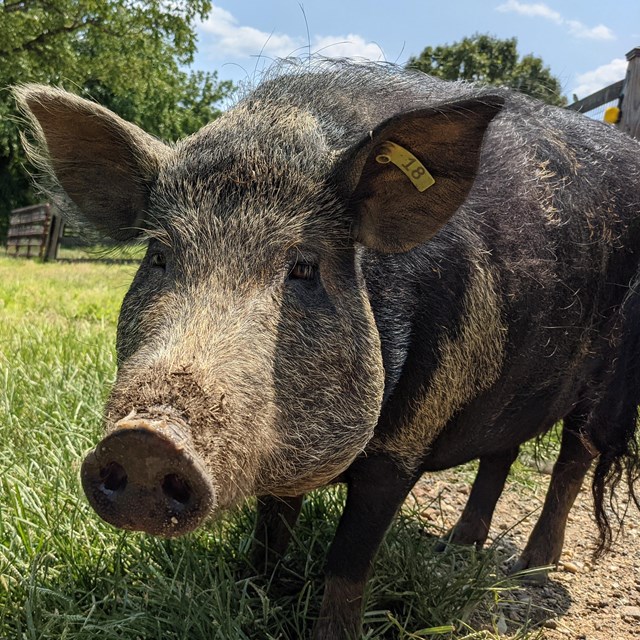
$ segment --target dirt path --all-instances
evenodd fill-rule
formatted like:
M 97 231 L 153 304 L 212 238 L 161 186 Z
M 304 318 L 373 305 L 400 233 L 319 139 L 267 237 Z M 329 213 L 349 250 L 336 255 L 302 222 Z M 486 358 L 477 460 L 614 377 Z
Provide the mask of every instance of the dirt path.
M 498 628 L 509 638 L 509 630 L 528 618 L 541 630 L 543 640 L 628 640 L 640 638 L 640 515 L 635 508 L 629 510 L 623 532 L 616 540 L 611 551 L 595 564 L 591 563 L 591 553 L 598 533 L 592 515 L 592 504 L 589 488 L 586 482 L 570 514 L 564 548 L 559 570 L 550 573 L 548 581 L 542 585 L 529 585 L 510 594 L 512 602 L 503 605 Z M 499 551 L 506 569 L 522 549 L 541 509 L 549 476 L 535 473 L 540 480 L 532 490 L 517 483 L 508 485 L 498 504 L 492 525 L 490 541 L 497 537 L 496 547 Z M 423 514 L 440 526 L 451 527 L 461 512 L 468 495 L 470 482 L 462 481 L 459 473 L 449 471 L 436 474 L 427 474 L 416 487 L 415 496 L 430 505 Z

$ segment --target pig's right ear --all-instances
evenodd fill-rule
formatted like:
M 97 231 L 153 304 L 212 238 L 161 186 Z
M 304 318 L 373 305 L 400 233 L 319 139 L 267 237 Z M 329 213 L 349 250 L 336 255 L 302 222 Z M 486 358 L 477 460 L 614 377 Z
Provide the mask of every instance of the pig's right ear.
M 434 108 L 418 109 L 400 113 L 382 123 L 359 143 L 344 152 L 334 175 L 339 190 L 348 198 L 353 216 L 353 238 L 368 247 L 386 253 L 407 251 L 431 238 L 450 218 L 465 200 L 476 177 L 484 135 L 491 121 L 501 110 L 504 100 L 501 96 L 487 95 Z
M 139 234 L 148 204 L 150 188 L 157 176 L 161 164 L 170 152 L 169 148 L 136 126 L 122 119 L 107 109 L 67 92 L 40 85 L 25 85 L 14 90 L 18 102 L 31 124 L 31 134 L 35 144 L 28 144 L 31 159 L 51 176 L 76 207 L 82 220 L 87 221 L 101 232 L 117 240 L 128 240 Z

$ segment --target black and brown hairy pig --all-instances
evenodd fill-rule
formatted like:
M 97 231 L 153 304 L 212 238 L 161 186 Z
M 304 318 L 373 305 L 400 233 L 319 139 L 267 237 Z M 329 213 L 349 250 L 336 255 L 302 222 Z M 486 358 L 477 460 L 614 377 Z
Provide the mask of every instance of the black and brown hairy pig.
M 347 484 L 347 501 L 326 561 L 325 591 L 314 639 L 358 637 L 363 591 L 376 551 L 399 507 L 421 474 L 479 459 L 479 469 L 465 509 L 449 536 L 454 543 L 483 545 L 493 511 L 520 445 L 562 422 L 562 440 L 543 510 L 514 569 L 551 565 L 560 559 L 568 513 L 589 467 L 602 549 L 612 540 L 606 505 L 613 485 L 633 478 L 639 467 L 635 430 L 640 391 L 640 144 L 609 126 L 506 90 L 444 81 L 384 64 L 281 63 L 221 117 L 178 143 L 167 145 L 99 105 L 63 91 L 33 84 L 16 89 L 30 123 L 31 155 L 48 171 L 52 197 L 71 217 L 118 241 L 148 239 L 148 250 L 122 305 L 117 334 L 118 374 L 105 409 L 105 436 L 82 463 L 82 484 L 93 509 L 114 526 L 169 537 L 189 533 L 214 513 L 257 495 L 256 559 L 283 554 L 306 492 L 337 481 Z

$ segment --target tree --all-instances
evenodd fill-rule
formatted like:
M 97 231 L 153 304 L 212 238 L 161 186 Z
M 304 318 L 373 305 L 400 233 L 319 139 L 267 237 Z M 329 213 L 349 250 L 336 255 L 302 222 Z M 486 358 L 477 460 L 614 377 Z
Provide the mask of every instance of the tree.
M 447 80 L 465 80 L 500 86 L 506 86 L 554 105 L 565 106 L 567 102 L 561 92 L 561 83 L 544 64 L 541 59 L 531 54 L 526 55 L 520 59 L 517 50 L 517 38 L 501 39 L 485 34 L 477 34 L 452 44 L 425 48 L 419 56 L 410 58 L 407 66 Z
M 218 82 L 216 73 L 188 72 L 183 69 L 192 62 L 196 46 L 195 20 L 206 16 L 211 8 L 211 0 L 0 0 L 0 239 L 6 232 L 9 210 L 29 203 L 34 197 L 24 168 L 25 160 L 19 137 L 19 118 L 9 89 L 11 85 L 28 82 L 41 82 L 63 87 L 92 98 L 162 139 L 173 140 L 193 132 L 219 114 L 218 104 L 233 89 L 230 82 Z

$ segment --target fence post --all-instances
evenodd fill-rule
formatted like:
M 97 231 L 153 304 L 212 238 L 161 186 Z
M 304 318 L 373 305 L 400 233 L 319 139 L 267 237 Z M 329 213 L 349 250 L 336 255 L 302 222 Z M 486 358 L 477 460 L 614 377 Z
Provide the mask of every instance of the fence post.
M 44 256 L 44 261 L 56 260 L 59 246 L 59 241 L 62 231 L 63 222 L 61 216 L 56 213 L 52 213 L 46 250 Z
M 628 65 L 625 82 L 620 121 L 618 125 L 621 130 L 635 138 L 640 139 L 640 47 L 637 47 L 626 54 Z

